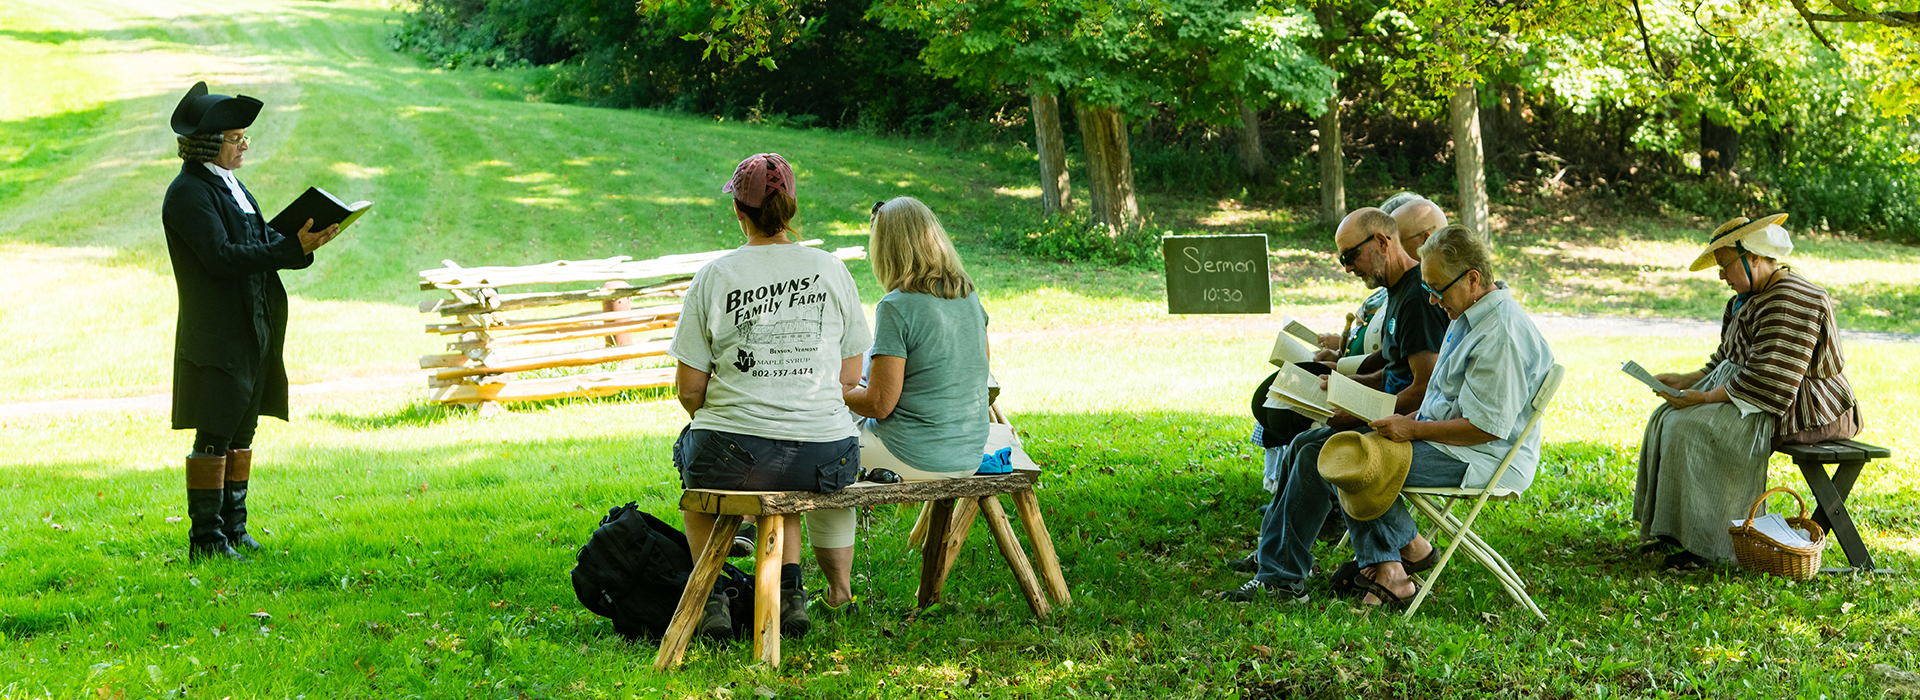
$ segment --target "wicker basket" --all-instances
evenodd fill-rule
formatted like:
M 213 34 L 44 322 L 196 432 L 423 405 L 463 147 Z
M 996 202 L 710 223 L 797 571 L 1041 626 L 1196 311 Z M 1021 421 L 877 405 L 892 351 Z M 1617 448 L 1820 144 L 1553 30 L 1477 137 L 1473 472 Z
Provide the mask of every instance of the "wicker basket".
M 1729 529 L 1737 560 L 1742 567 L 1749 571 L 1766 573 L 1795 580 L 1809 580 L 1819 572 L 1822 551 L 1828 543 L 1823 530 L 1817 523 L 1808 518 L 1804 499 L 1792 489 L 1778 487 L 1763 493 L 1750 509 L 1747 520 L 1741 525 Z M 1786 519 L 1789 525 L 1807 532 L 1812 544 L 1807 546 L 1792 546 L 1775 541 L 1752 527 L 1751 523 L 1758 509 L 1771 494 L 1785 493 L 1794 497 L 1799 504 L 1800 512 L 1798 516 Z

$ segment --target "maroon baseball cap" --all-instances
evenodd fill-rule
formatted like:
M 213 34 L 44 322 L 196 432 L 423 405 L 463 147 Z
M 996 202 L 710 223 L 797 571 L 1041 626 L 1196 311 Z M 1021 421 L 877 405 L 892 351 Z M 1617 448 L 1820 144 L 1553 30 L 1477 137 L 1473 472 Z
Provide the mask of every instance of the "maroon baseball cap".
M 722 189 L 722 193 L 732 193 L 735 199 L 746 206 L 758 208 L 763 205 L 768 194 L 777 189 L 797 201 L 793 171 L 785 158 L 775 153 L 758 153 L 744 160 L 738 165 L 731 179 Z

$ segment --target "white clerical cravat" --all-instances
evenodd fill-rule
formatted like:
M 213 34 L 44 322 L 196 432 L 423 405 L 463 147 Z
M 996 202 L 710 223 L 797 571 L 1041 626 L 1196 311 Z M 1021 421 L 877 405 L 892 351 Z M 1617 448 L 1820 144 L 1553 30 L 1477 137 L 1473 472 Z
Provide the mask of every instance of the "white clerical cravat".
M 205 166 L 225 183 L 240 209 L 249 214 L 256 212 L 231 171 L 207 161 Z

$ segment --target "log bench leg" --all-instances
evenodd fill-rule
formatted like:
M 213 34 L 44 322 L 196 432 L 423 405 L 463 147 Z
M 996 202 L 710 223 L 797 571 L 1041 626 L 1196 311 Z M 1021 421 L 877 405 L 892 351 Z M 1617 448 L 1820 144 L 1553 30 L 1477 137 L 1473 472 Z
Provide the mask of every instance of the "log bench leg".
M 918 598 L 919 607 L 926 608 L 938 600 L 938 587 L 934 582 L 938 571 L 946 560 L 945 551 L 946 536 L 953 509 L 955 499 L 942 499 L 933 502 L 928 517 L 928 529 L 922 553 L 921 577 Z
M 980 498 L 955 498 L 941 546 L 942 555 L 932 575 L 931 586 L 931 599 L 923 598 L 921 608 L 941 601 L 944 584 L 964 547 L 972 526 L 980 511 Z M 923 569 L 923 593 L 927 590 L 926 573 Z M 930 533 L 929 542 L 933 539 Z
M 1838 465 L 1830 479 L 1824 465 L 1816 461 L 1796 461 L 1817 502 L 1813 518 L 1815 522 L 1828 529 L 1839 541 L 1852 567 L 1859 571 L 1873 571 L 1876 567 L 1845 506 L 1845 502 L 1865 462 L 1846 462 Z
M 780 609 L 781 571 L 784 551 L 783 528 L 785 516 L 778 514 L 760 515 L 757 522 L 756 570 L 754 612 L 754 648 L 756 659 L 777 669 L 780 662 Z
M 922 547 L 926 541 L 930 524 L 932 506 L 932 502 L 922 502 L 919 506 L 915 523 L 909 535 L 908 542 L 909 549 Z
M 679 664 L 692 635 L 704 612 L 705 603 L 720 572 L 742 518 L 737 515 L 720 515 L 716 519 L 709 539 L 699 557 L 684 589 L 671 622 L 657 652 L 654 668 L 662 672 Z
M 1022 593 L 1036 616 L 1043 619 L 1050 616 L 1051 609 L 1042 590 L 1041 585 L 1022 547 L 1015 535 L 997 496 L 990 495 L 980 498 L 980 504 L 992 535 L 1001 554 L 1010 567 L 1020 587 Z
M 1049 532 L 1044 521 L 1035 493 L 1031 489 L 1012 493 L 1018 516 L 1033 546 L 1035 558 L 1039 572 L 1055 605 L 1065 607 L 1071 604 L 1071 597 Z

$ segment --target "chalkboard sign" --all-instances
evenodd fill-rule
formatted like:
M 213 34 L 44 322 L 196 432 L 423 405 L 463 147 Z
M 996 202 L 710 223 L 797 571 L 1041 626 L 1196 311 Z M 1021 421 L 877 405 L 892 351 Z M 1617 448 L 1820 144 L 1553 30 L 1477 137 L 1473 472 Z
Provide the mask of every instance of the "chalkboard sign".
M 1267 314 L 1271 312 L 1271 293 L 1269 277 L 1267 238 L 1264 234 L 1202 236 L 1163 236 L 1168 312 L 1172 314 Z

